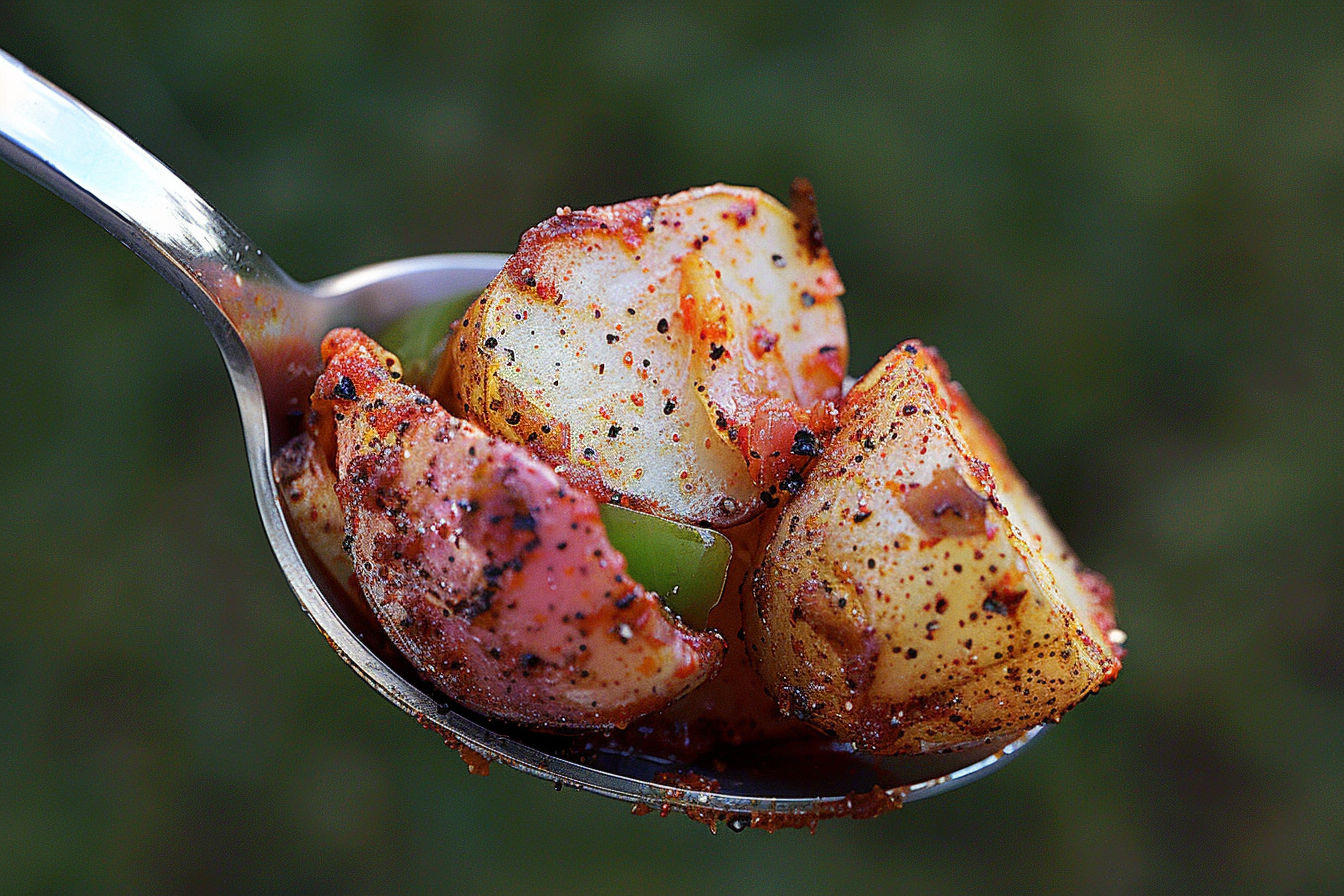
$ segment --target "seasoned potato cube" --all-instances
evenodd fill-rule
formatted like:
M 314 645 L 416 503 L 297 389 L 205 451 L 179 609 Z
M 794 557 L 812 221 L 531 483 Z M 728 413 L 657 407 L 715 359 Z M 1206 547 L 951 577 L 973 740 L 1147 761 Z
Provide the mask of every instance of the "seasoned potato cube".
M 423 677 L 459 703 L 490 716 L 530 726 L 561 729 L 623 727 L 636 717 L 663 707 L 716 673 L 725 647 L 718 634 L 690 630 L 627 574 L 624 557 L 608 542 L 595 502 L 517 445 L 493 438 L 472 424 L 453 417 L 419 391 L 397 381 L 397 360 L 359 330 L 339 329 L 328 334 L 321 349 L 326 367 L 316 382 L 312 405 L 319 423 L 313 446 L 334 440 L 335 493 L 345 520 L 345 538 L 358 583 L 385 632 Z
M 1001 445 L 932 349 L 910 341 L 885 357 L 848 394 L 835 435 L 793 501 L 782 509 L 754 580 L 756 612 L 744 614 L 749 653 L 783 711 L 875 753 L 910 753 L 952 748 L 1051 721 L 1116 676 L 1120 666 L 1110 590 L 1100 577 L 1082 568 L 1005 455 Z
M 677 520 L 721 527 L 744 521 L 778 500 L 781 483 L 792 483 L 830 430 L 849 352 L 839 297 L 843 286 L 819 237 L 807 187 L 796 189 L 797 216 L 760 191 L 719 185 L 583 211 L 565 210 L 527 232 L 506 267 L 461 320 L 430 390 L 446 407 L 504 438 L 525 444 L 565 477 L 597 497 Z

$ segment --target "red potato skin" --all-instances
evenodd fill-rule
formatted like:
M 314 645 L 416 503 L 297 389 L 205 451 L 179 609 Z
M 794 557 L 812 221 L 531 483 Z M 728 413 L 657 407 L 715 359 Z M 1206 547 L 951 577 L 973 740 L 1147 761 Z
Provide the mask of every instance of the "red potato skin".
M 335 447 L 336 492 L 346 519 L 346 541 L 360 586 L 388 636 L 426 679 L 447 695 L 474 711 L 527 726 L 560 729 L 618 728 L 675 700 L 717 672 L 724 646 L 717 634 L 690 630 L 666 611 L 660 599 L 629 578 L 623 557 L 609 544 L 594 502 L 521 447 L 492 438 L 472 424 L 452 416 L 416 390 L 396 382 L 396 359 L 358 330 L 340 329 L 328 334 L 321 349 L 326 368 L 317 381 L 312 404 L 316 416 L 330 420 Z

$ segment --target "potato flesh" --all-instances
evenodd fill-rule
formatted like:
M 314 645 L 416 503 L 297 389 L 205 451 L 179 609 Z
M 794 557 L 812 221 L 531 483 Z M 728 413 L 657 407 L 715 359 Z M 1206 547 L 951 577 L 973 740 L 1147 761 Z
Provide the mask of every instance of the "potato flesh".
M 790 451 L 798 431 L 829 427 L 828 402 L 838 398 L 848 353 L 838 277 L 823 246 L 799 234 L 813 232 L 775 200 L 757 190 L 718 186 L 579 212 L 564 212 L 524 234 L 518 251 L 460 323 L 431 390 L 449 409 L 508 439 L 525 444 L 571 481 L 603 500 L 615 500 L 671 519 L 722 527 L 742 522 L 776 499 L 778 483 L 808 460 Z
M 1006 457 L 989 427 L 948 377 L 936 352 L 908 342 L 882 360 L 847 396 L 836 434 L 791 504 L 783 509 L 753 582 L 758 612 L 745 618 L 749 653 L 783 711 L 875 753 L 913 753 L 953 748 L 1051 721 L 1116 675 L 1119 669 L 1109 591 L 1100 578 L 1081 569 Z
M 358 585 L 349 555 L 344 548 L 345 531 L 344 516 L 335 489 L 335 475 L 314 438 L 306 432 L 289 441 L 277 456 L 274 468 L 280 494 L 291 523 L 302 533 L 304 542 L 334 581 L 352 593 L 357 593 Z
M 635 718 L 662 707 L 713 675 L 724 648 L 716 634 L 692 631 L 673 618 L 659 599 L 626 576 L 624 558 L 609 545 L 593 499 L 571 487 L 520 447 L 493 438 L 389 376 L 395 360 L 358 330 L 335 330 L 323 341 L 325 368 L 314 389 L 313 410 L 334 420 L 336 486 L 358 583 L 386 633 L 423 676 L 451 698 L 476 711 L 529 726 L 552 728 L 622 727 Z

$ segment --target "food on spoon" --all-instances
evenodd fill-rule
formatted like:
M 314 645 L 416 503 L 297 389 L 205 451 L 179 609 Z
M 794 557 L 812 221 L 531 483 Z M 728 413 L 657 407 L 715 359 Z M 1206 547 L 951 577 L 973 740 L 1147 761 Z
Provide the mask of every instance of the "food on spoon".
M 630 577 L 660 596 L 669 609 L 695 628 L 706 628 L 706 617 L 722 596 L 733 548 L 725 536 L 713 530 L 675 522 L 613 504 L 603 503 L 597 506 L 606 534 L 615 549 L 625 557 Z M 354 594 L 359 589 L 345 544 L 344 518 L 335 490 L 335 475 L 312 435 L 306 432 L 291 440 L 278 454 L 274 469 L 288 513 L 304 533 L 304 542 L 333 579 Z M 400 382 L 418 387 L 425 384 L 452 327 L 474 297 L 455 297 L 424 306 L 393 322 L 375 341 L 399 362 Z M 316 421 L 329 429 L 330 421 Z
M 848 353 L 838 275 L 820 238 L 808 188 L 800 184 L 793 197 L 797 215 L 761 191 L 719 185 L 583 211 L 563 211 L 524 234 L 518 250 L 458 325 L 430 391 L 450 410 L 504 438 L 524 444 L 567 479 L 597 497 L 676 520 L 724 528 L 751 518 L 793 484 L 833 424 L 833 403 L 839 399 Z
M 907 341 L 842 396 L 847 347 L 838 276 L 821 241 L 809 186 L 799 183 L 789 210 L 759 191 L 721 185 L 556 216 L 524 234 L 518 251 L 444 338 L 449 313 L 425 312 L 390 334 L 425 370 L 434 346 L 444 346 L 428 388 L 448 410 L 404 383 L 397 358 L 356 330 L 329 334 L 306 433 L 283 452 L 276 470 L 291 516 L 338 581 L 356 583 L 393 641 L 430 683 L 471 709 L 512 722 L 548 729 L 623 728 L 627 746 L 682 757 L 801 732 L 882 754 L 948 750 L 1012 735 L 1058 716 L 1117 675 L 1121 651 L 1107 584 L 1080 564 L 934 349 Z M 714 526 L 734 543 L 725 594 L 725 536 L 688 527 L 687 522 Z
M 384 630 L 421 675 L 453 699 L 478 712 L 524 725 L 555 728 L 618 727 L 668 703 L 714 674 L 724 647 L 718 635 L 686 628 L 657 598 L 626 575 L 624 559 L 608 542 L 594 501 L 519 446 L 495 439 L 472 424 L 455 418 L 414 388 L 401 384 L 398 360 L 358 330 L 340 329 L 328 334 L 321 349 L 326 366 L 314 389 L 315 445 L 334 440 L 335 491 L 343 514 L 347 545 L 358 583 Z
M 785 713 L 876 753 L 908 753 L 951 748 L 1051 721 L 1116 676 L 1120 667 L 1110 589 L 1100 577 L 1082 568 L 1004 453 L 999 441 L 933 350 L 911 341 L 890 353 L 848 393 L 837 432 L 791 503 L 778 513 L 777 526 L 754 577 L 755 613 L 746 613 L 745 625 L 750 655 Z

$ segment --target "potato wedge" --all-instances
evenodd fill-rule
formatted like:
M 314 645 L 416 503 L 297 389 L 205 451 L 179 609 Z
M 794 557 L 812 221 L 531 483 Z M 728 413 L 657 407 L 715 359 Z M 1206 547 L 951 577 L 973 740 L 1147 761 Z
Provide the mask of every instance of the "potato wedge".
M 598 498 L 684 522 L 723 527 L 745 521 L 778 499 L 777 489 L 815 454 L 832 424 L 848 355 L 839 277 L 822 242 L 806 184 L 794 190 L 798 216 L 761 191 L 720 185 L 584 211 L 564 210 L 526 233 L 504 269 L 461 320 L 430 390 L 449 410 L 506 439 L 525 444 L 566 478 Z
M 715 673 L 724 649 L 721 637 L 685 627 L 625 572 L 625 560 L 608 542 L 593 499 L 569 485 L 522 447 L 492 438 L 468 422 L 453 417 L 417 390 L 395 381 L 396 359 L 357 329 L 330 332 L 321 347 L 326 368 L 317 381 L 311 406 L 334 425 L 336 492 L 345 519 L 346 539 L 360 587 L 387 634 L 425 679 L 462 705 L 496 718 L 547 729 L 622 727 L 637 717 L 666 705 Z
M 841 411 L 839 429 L 792 502 L 781 510 L 753 583 L 756 612 L 744 614 L 749 654 L 785 714 L 805 720 L 863 749 L 880 753 L 914 753 L 953 748 L 1051 721 L 1117 675 L 1120 664 L 1110 590 L 1100 577 L 1083 569 L 1002 451 L 1002 446 L 933 350 L 909 341 L 887 356 L 851 390 Z

